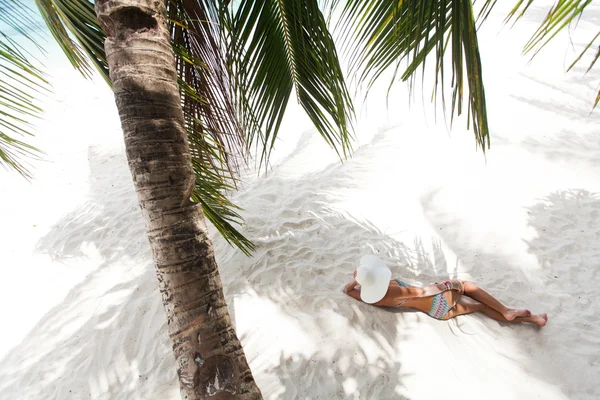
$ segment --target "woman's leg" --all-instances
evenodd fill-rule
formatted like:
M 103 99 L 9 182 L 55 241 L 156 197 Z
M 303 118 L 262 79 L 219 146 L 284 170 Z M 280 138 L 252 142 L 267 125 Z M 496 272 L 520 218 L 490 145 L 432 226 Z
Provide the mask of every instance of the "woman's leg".
M 527 317 L 531 315 L 530 311 L 526 309 L 512 309 L 505 306 L 492 296 L 476 285 L 470 282 L 464 282 L 464 294 L 476 300 L 503 315 L 506 320 L 511 321 L 518 317 Z
M 493 319 L 502 322 L 506 322 L 521 323 L 526 322 L 535 324 L 539 326 L 545 326 L 548 319 L 546 314 L 531 315 L 523 317 L 516 317 L 510 320 L 506 318 L 503 314 L 480 302 L 472 299 L 472 298 L 463 296 L 451 311 L 447 315 L 444 319 L 445 320 L 461 315 L 477 312 L 480 312 Z
M 520 317 L 516 317 L 510 320 L 509 320 L 502 314 L 482 303 L 483 308 L 479 311 L 485 314 L 489 317 L 498 321 L 503 322 L 523 323 L 524 322 L 531 323 L 535 324 L 539 326 L 545 326 L 548 319 L 547 314 L 543 313 L 544 314 L 531 315 Z

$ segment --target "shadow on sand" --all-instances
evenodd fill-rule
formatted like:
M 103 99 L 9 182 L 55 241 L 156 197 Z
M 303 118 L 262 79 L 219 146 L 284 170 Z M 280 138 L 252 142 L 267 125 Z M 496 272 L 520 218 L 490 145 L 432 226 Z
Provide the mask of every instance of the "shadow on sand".
M 159 398 L 165 391 L 165 384 L 175 383 L 176 373 L 168 339 L 163 309 L 155 282 L 150 253 L 143 224 L 124 155 L 103 154 L 90 147 L 88 155 L 91 175 L 88 200 L 56 222 L 48 234 L 39 241 L 36 251 L 50 256 L 57 262 L 77 267 L 78 262 L 94 263 L 95 269 L 69 291 L 64 300 L 49 311 L 22 341 L 0 361 L 0 399 L 118 399 Z
M 593 301 L 584 304 L 574 298 L 576 292 L 591 300 L 597 294 L 598 268 L 589 266 L 590 260 L 598 260 L 599 204 L 596 196 L 583 192 L 550 196 L 539 206 L 531 208 L 531 224 L 540 236 L 528 246 L 544 266 L 539 278 L 552 294 L 532 292 L 517 265 L 508 265 L 492 253 L 477 256 L 453 235 L 453 226 L 434 213 L 429 213 L 431 226 L 440 231 L 441 239 L 423 240 L 417 237 L 408 246 L 369 224 L 332 207 L 338 191 L 356 185 L 355 175 L 368 168 L 368 161 L 385 141 L 378 137 L 368 146 L 359 147 L 352 161 L 342 165 L 336 164 L 296 179 L 285 179 L 274 173 L 253 183 L 237 199 L 252 215 L 246 215 L 245 231 L 259 247 L 251 259 L 228 247 L 220 237 L 215 238 L 217 256 L 233 320 L 237 320 L 234 298 L 252 293 L 275 304 L 278 310 L 299 326 L 315 347 L 291 354 L 280 353 L 263 362 L 259 354 L 249 354 L 250 361 L 266 395 L 282 399 L 313 397 L 402 399 L 408 398 L 403 380 L 409 375 L 401 365 L 402 343 L 417 333 L 416 324 L 429 317 L 419 314 L 404 315 L 376 309 L 349 299 L 341 291 L 362 253 L 376 253 L 389 264 L 394 274 L 414 282 L 428 283 L 440 279 L 457 277 L 457 264 L 445 260 L 441 240 L 465 263 L 479 269 L 497 268 L 505 286 L 522 296 L 519 302 L 532 302 L 556 311 L 556 329 L 574 315 L 583 319 L 566 328 L 569 335 L 585 332 L 576 349 L 569 343 L 521 329 L 519 333 L 522 348 L 549 346 L 542 363 L 528 363 L 529 372 L 546 381 L 561 384 L 561 370 L 581 371 L 576 362 L 597 363 L 599 328 L 595 319 L 584 319 L 594 313 Z M 0 398 L 38 399 L 91 398 L 109 399 L 168 398 L 177 396 L 176 375 L 159 294 L 155 287 L 151 259 L 124 156 L 90 153 L 91 184 L 89 201 L 64 217 L 39 244 L 39 251 L 51 254 L 58 260 L 89 256 L 91 248 L 101 260 L 99 267 L 70 291 L 64 300 L 40 320 L 34 329 L 0 363 Z M 598 380 L 598 367 L 576 378 L 583 393 L 594 393 L 593 383 Z M 555 219 L 573 224 L 573 228 L 585 225 L 584 232 L 564 231 Z M 241 338 L 250 349 L 255 338 L 248 335 Z M 561 273 L 561 286 L 553 276 L 552 267 Z M 576 246 L 570 251 L 557 249 L 557 244 Z M 571 297 L 563 301 L 563 291 Z
M 566 190 L 552 193 L 527 210 L 529 226 L 537 232 L 533 240 L 525 241 L 528 253 L 536 257 L 539 268 L 527 272 L 509 256 L 502 256 L 470 247 L 469 243 L 472 239 L 459 221 L 452 220 L 437 211 L 430 199 L 424 199 L 423 206 L 433 227 L 438 229 L 443 240 L 461 260 L 463 264 L 471 266 L 482 286 L 508 304 L 525 305 L 538 312 L 545 311 L 550 315 L 550 323 L 540 331 L 516 326 L 519 351 L 505 354 L 506 358 L 516 365 L 522 365 L 528 373 L 559 388 L 562 394 L 568 398 L 595 399 L 600 395 L 596 382 L 600 379 L 600 369 L 597 364 L 600 359 L 600 322 L 595 314 L 594 299 L 600 296 L 600 289 L 597 284 L 600 278 L 600 196 L 584 190 Z M 490 337 L 495 334 L 493 326 L 488 324 Z

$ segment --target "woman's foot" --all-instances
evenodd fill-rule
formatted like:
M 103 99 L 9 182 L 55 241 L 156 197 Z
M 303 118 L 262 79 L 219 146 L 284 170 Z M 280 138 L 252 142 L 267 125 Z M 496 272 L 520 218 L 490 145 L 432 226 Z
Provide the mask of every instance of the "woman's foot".
M 507 311 L 503 314 L 505 318 L 509 321 L 511 321 L 518 317 L 527 317 L 531 316 L 531 314 L 530 310 L 526 309 L 507 309 Z
M 548 320 L 548 317 L 546 313 L 541 313 L 543 314 L 534 315 L 530 317 L 529 318 L 530 322 L 542 327 L 546 325 Z

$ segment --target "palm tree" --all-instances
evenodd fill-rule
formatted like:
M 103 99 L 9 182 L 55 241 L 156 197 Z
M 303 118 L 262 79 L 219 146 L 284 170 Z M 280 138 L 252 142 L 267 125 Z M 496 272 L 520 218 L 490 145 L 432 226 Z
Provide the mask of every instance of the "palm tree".
M 123 130 L 129 164 L 147 229 L 176 359 L 183 398 L 261 398 L 230 319 L 204 217 L 208 218 L 229 242 L 250 254 L 253 244 L 233 227 L 241 221 L 236 206 L 227 199 L 226 192 L 235 187 L 237 164 L 245 161 L 251 148 L 258 146 L 261 162 L 266 164 L 292 91 L 323 137 L 344 158 L 350 153 L 353 108 L 332 35 L 328 29 L 332 9 L 340 11 L 336 29 L 347 53 L 351 71 L 360 83 L 371 85 L 390 67 L 402 81 L 411 81 L 424 68 L 427 55 L 434 55 L 436 93 L 443 95 L 446 82 L 451 91 L 451 114 L 461 114 L 464 93 L 468 102 L 468 121 L 473 125 L 476 141 L 484 152 L 490 145 L 483 81 L 476 29 L 477 23 L 485 19 L 497 1 L 485 0 L 476 16 L 472 0 L 349 0 L 345 2 L 308 0 L 219 1 L 203 0 L 87 0 L 35 0 L 46 24 L 74 66 L 87 76 L 95 67 L 114 90 Z M 0 39 L 0 161 L 28 177 L 29 173 L 18 157 L 37 155 L 35 148 L 17 138 L 33 131 L 27 120 L 40 115 L 35 95 L 48 89 L 48 81 L 19 43 L 3 35 Z M 591 1 L 558 1 L 525 49 L 536 53 L 561 29 L 580 15 Z M 0 21 L 35 41 L 22 27 L 31 23 L 31 12 L 17 0 L 0 0 Z M 507 19 L 518 19 L 533 2 L 520 0 Z M 579 62 L 600 32 L 573 63 Z M 444 66 L 451 62 L 450 83 Z

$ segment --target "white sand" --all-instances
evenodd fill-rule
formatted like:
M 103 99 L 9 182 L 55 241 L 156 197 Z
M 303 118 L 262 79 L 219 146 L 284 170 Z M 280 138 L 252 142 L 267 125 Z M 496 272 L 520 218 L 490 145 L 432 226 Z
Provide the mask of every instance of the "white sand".
M 405 87 L 398 85 L 386 111 L 384 97 L 376 91 L 359 117 L 355 156 L 341 165 L 296 106 L 292 106 L 269 175 L 258 178 L 252 171 L 235 199 L 245 208 L 246 232 L 259 246 L 255 255 L 248 259 L 216 237 L 216 249 L 231 313 L 258 383 L 267 399 L 436 399 L 451 395 L 466 399 L 600 399 L 600 313 L 595 301 L 600 295 L 600 111 L 588 115 L 600 76 L 596 70 L 583 77 L 583 65 L 565 76 L 564 67 L 574 58 L 565 35 L 530 65 L 520 54 L 520 47 L 537 24 L 532 18 L 498 34 L 503 10 L 498 10 L 480 36 L 493 139 L 486 163 L 461 119 L 449 135 L 442 121 L 434 122 L 432 107 L 417 97 L 408 111 Z M 84 83 L 56 53 L 51 66 L 59 102 L 48 104 L 47 120 L 36 143 L 47 151 L 47 163 L 37 165 L 35 181 L 31 185 L 1 171 L 0 184 L 2 290 L 0 294 L 0 399 L 179 399 L 177 380 L 151 259 L 123 151 L 117 115 L 110 93 L 99 83 Z M 463 316 L 449 322 L 438 322 L 423 314 L 386 312 L 348 299 L 341 291 L 361 254 L 377 252 L 400 278 L 424 283 L 449 277 L 474 280 L 508 304 L 550 314 L 547 328 L 500 324 L 480 316 Z M 595 33 L 600 10 L 596 5 L 572 39 L 577 49 Z M 538 21 L 544 14 L 533 12 Z

